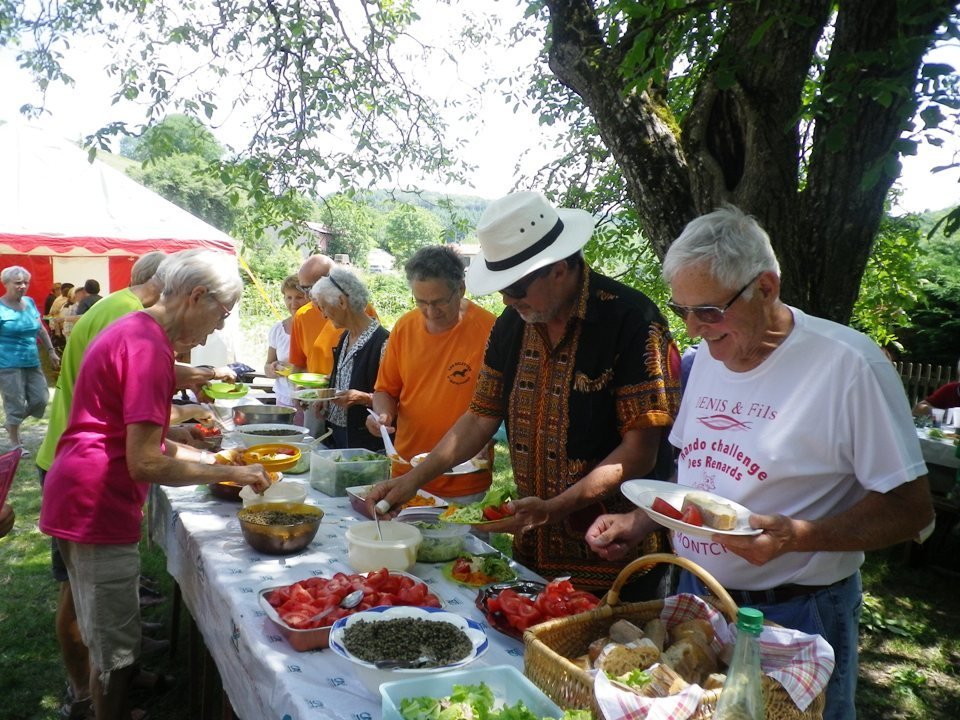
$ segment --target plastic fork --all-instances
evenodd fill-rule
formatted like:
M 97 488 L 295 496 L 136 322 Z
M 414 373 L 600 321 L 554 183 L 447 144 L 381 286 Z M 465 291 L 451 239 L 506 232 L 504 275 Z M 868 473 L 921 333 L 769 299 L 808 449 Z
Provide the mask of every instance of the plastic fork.
M 381 423 L 377 414 L 371 408 L 367 408 L 368 413 L 378 424 L 388 457 L 397 462 L 408 464 L 398 453 L 390 438 L 385 426 Z

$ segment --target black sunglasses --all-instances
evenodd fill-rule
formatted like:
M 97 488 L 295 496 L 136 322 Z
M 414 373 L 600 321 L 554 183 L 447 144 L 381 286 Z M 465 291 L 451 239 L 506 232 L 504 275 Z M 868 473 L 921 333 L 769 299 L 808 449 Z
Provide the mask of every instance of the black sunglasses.
M 515 300 L 519 300 L 525 298 L 528 292 L 529 288 L 536 280 L 549 274 L 552 265 L 546 266 L 526 275 L 519 280 L 498 291 L 505 296 Z
M 727 310 L 737 301 L 750 285 L 758 279 L 762 273 L 760 273 L 753 278 L 736 293 L 731 300 L 721 307 L 705 305 L 697 306 L 687 306 L 679 305 L 671 301 L 667 303 L 668 307 L 685 321 L 689 314 L 692 312 L 699 321 L 707 324 L 715 324 L 722 321 Z

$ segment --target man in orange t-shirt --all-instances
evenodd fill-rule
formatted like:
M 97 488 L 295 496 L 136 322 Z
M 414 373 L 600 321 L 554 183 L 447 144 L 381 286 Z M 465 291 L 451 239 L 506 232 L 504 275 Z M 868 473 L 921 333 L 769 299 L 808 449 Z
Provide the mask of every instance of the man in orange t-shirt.
M 303 305 L 296 313 L 291 326 L 289 362 L 294 368 L 294 372 L 304 371 L 329 374 L 332 369 L 332 349 L 328 358 L 324 357 L 323 346 L 317 347 L 316 341 L 327 324 L 327 319 L 314 302 Z M 298 270 L 298 288 L 308 296 L 313 285 L 321 278 L 326 276 L 334 265 L 334 261 L 326 255 L 318 254 L 307 258 Z
M 408 461 L 417 454 L 429 452 L 470 405 L 489 333 L 496 319 L 494 315 L 465 298 L 464 265 L 459 255 L 450 246 L 430 246 L 420 250 L 405 264 L 405 273 L 418 308 L 403 315 L 395 324 L 381 362 L 373 398 L 373 408 L 389 431 L 396 427 L 395 446 L 401 457 Z M 424 489 L 445 498 L 456 498 L 459 505 L 480 498 L 490 485 L 492 454 L 488 449 L 482 454 L 486 467 L 476 472 L 454 475 L 442 475 L 429 482 Z M 409 472 L 409 464 L 394 463 L 394 476 Z M 372 434 L 379 434 L 379 424 L 371 417 L 366 425 Z

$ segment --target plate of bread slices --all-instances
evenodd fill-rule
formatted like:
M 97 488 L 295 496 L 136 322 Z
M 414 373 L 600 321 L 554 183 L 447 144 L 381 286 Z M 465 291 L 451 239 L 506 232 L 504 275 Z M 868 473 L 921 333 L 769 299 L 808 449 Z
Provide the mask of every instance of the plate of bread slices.
M 667 482 L 643 479 L 626 481 L 621 487 L 623 494 L 656 522 L 666 527 L 692 535 L 704 537 L 715 535 L 759 535 L 763 530 L 751 528 L 749 524 L 750 510 L 742 505 L 709 492 Z

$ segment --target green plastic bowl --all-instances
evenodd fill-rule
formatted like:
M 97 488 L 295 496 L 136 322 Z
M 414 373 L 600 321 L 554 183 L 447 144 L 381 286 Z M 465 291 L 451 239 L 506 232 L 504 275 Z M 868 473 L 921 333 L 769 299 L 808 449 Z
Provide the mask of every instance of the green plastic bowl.
M 203 392 L 211 398 L 227 400 L 241 398 L 245 396 L 249 390 L 248 386 L 242 383 L 214 382 L 206 384 L 203 388 Z
M 316 373 L 294 373 L 288 376 L 288 380 L 292 383 L 301 387 L 314 388 L 324 388 L 329 386 L 329 379 L 327 375 Z

